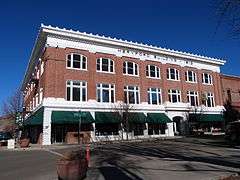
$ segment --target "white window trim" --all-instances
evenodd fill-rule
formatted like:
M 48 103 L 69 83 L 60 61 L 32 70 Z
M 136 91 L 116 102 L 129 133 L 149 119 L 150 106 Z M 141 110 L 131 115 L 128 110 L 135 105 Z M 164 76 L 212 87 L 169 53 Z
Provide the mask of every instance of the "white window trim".
M 153 105 L 161 105 L 162 104 L 162 92 L 160 88 L 148 88 L 148 96 L 150 94 L 150 104 Z M 158 94 L 157 95 L 157 104 L 153 104 L 152 101 L 152 96 L 151 95 L 154 93 Z M 156 89 L 157 91 L 156 92 L 152 91 L 152 89 Z M 159 98 L 160 100 L 161 102 L 159 102 Z
M 176 89 L 169 89 L 168 91 L 168 95 L 170 95 L 170 102 L 173 103 L 178 103 L 182 102 L 181 91 Z M 173 102 L 172 94 L 173 95 L 177 95 L 177 101 L 178 102 Z M 173 91 L 176 91 L 176 93 L 171 92 Z M 180 98 L 179 100 L 178 98 L 179 96 Z
M 96 86 L 97 87 L 96 90 L 97 90 L 96 93 L 96 99 L 98 103 L 98 91 L 99 89 L 100 91 L 100 101 L 99 103 L 114 103 L 116 102 L 115 97 L 115 84 L 99 83 L 97 83 Z M 103 102 L 103 98 L 102 91 L 104 90 L 108 90 L 109 92 L 109 102 Z M 112 91 L 113 89 L 113 92 L 114 102 L 111 102 Z M 107 88 L 102 86 L 104 85 L 102 84 L 110 86 Z M 113 85 L 113 88 L 110 87 Z M 100 85 L 100 87 L 97 86 Z
M 39 103 L 42 103 L 43 97 L 43 88 L 40 88 L 39 95 Z
M 98 58 L 96 60 L 96 72 L 107 73 L 111 74 L 115 74 L 115 63 L 112 59 L 108 58 Z M 108 69 L 109 71 L 103 71 L 102 68 L 102 59 L 108 59 Z M 98 59 L 100 59 L 100 70 L 97 70 L 97 63 Z M 113 72 L 110 71 L 110 67 L 111 61 L 113 62 Z
M 148 71 L 148 73 L 147 78 L 156 79 L 161 79 L 161 75 L 160 68 L 158 66 L 154 65 L 147 65 Z M 155 77 L 151 77 L 150 74 L 150 66 L 154 66 L 155 70 Z M 157 70 L 158 68 L 159 72 L 159 77 L 157 77 L 157 73 L 158 75 Z
M 213 85 L 213 82 L 212 75 L 208 73 L 202 73 L 202 84 L 207 85 Z M 206 83 L 205 80 L 205 76 L 204 78 L 205 74 L 208 76 L 209 83 Z
M 88 61 L 87 56 L 77 53 L 68 53 L 70 54 L 66 54 L 66 69 L 79 70 L 84 71 L 88 71 Z M 73 65 L 73 55 L 80 55 L 80 68 L 74 68 Z M 86 59 L 86 69 L 82 69 L 82 57 L 85 57 Z M 68 55 L 71 55 L 71 67 L 68 67 L 67 63 L 68 61 Z
M 76 102 L 87 102 L 87 96 L 88 98 L 87 89 L 87 83 L 86 81 L 74 80 L 67 80 L 66 82 L 66 101 Z M 73 87 L 81 88 L 80 89 L 80 96 L 81 94 L 80 98 L 80 101 L 73 101 Z M 82 99 L 82 89 L 85 88 L 86 88 L 86 100 L 84 101 Z M 67 88 L 70 87 L 70 100 L 67 100 Z M 80 85 L 73 85 L 73 81 L 79 81 L 80 83 Z M 67 84 L 68 82 L 69 81 L 70 81 L 70 85 Z M 85 86 L 82 85 L 84 81 L 85 85 Z
M 174 68 L 168 68 L 168 76 L 167 80 L 174 81 L 180 81 L 181 77 L 180 79 L 180 73 L 178 69 Z M 175 79 L 171 79 L 171 74 L 170 69 L 174 69 Z M 177 78 L 178 76 L 178 80 Z
M 206 99 L 205 106 L 208 107 L 215 107 L 215 100 L 214 93 L 208 92 L 205 93 Z M 207 102 L 208 98 L 211 98 L 211 105 L 214 105 L 212 106 L 208 106 Z M 209 96 L 207 95 L 210 94 Z
M 139 65 L 137 63 L 129 61 L 125 61 L 122 63 L 126 63 L 125 69 L 125 73 L 122 74 L 124 75 L 130 76 L 139 77 Z M 135 74 L 128 74 L 128 63 L 133 63 L 133 73 Z M 135 73 L 135 65 L 137 65 L 137 76 Z M 124 68 L 124 65 L 123 66 Z
M 195 103 L 194 107 L 195 106 L 198 106 L 199 104 L 199 93 L 196 91 L 187 91 L 187 97 L 188 101 L 190 104 L 191 106 L 191 96 L 193 96 L 195 100 L 195 102 L 197 102 L 197 104 Z M 191 94 L 191 92 L 194 92 L 194 94 Z
M 124 92 L 127 92 L 127 102 L 125 103 L 130 104 L 139 104 L 135 102 L 137 102 L 136 96 L 137 98 L 137 91 L 138 93 L 138 97 L 139 103 L 140 105 L 140 88 L 137 86 L 131 86 L 134 87 L 134 90 L 129 89 L 129 88 L 131 85 L 127 86 L 124 86 Z M 129 92 L 134 92 L 134 103 L 129 103 Z M 138 91 L 137 89 L 138 87 Z
M 186 71 L 187 75 L 187 79 L 186 82 L 189 83 L 197 83 L 197 74 L 193 71 L 186 70 L 188 71 Z M 191 81 L 189 80 L 189 76 L 188 72 L 191 72 L 193 76 L 193 79 L 195 79 L 195 81 Z

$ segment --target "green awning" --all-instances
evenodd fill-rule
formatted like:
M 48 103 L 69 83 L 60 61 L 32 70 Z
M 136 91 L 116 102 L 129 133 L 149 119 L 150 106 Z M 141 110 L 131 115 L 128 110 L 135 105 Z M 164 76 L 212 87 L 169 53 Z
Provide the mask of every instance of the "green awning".
M 224 120 L 223 115 L 221 114 L 189 114 L 189 117 L 190 121 L 206 122 L 223 122 Z
M 165 113 L 147 113 L 147 122 L 150 123 L 156 124 L 167 123 L 171 122 L 171 121 Z
M 90 123 L 94 122 L 94 120 L 90 112 L 84 112 L 84 111 L 80 113 L 81 112 L 73 111 L 53 111 L 51 116 L 52 124 L 78 124 L 80 120 L 80 115 L 81 117 L 81 123 L 84 124 Z
M 95 122 L 100 124 L 100 123 L 104 124 L 102 123 L 120 123 L 120 115 L 116 112 L 95 112 Z
M 130 123 L 145 123 L 146 121 L 146 117 L 144 113 L 132 112 L 130 113 L 123 113 L 123 115 L 128 115 L 129 124 Z
M 44 108 L 42 108 L 40 109 L 33 114 L 24 121 L 24 126 L 31 126 L 42 125 L 43 123 L 43 112 Z

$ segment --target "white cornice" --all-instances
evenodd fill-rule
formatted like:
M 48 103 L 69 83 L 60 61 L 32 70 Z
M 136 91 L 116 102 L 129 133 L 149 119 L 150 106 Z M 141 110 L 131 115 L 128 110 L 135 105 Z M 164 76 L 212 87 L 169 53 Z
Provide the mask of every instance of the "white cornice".
M 37 37 L 30 57 L 28 66 L 22 84 L 22 91 L 24 89 L 28 81 L 29 81 L 30 75 L 40 56 L 41 56 L 42 50 L 45 46 L 46 38 L 49 36 L 56 36 L 59 38 L 64 38 L 73 39 L 91 42 L 100 44 L 108 46 L 112 46 L 116 47 L 134 49 L 140 51 L 147 52 L 158 55 L 163 55 L 186 59 L 213 65 L 216 66 L 225 65 L 223 64 L 227 61 L 220 59 L 207 57 L 189 53 L 168 49 L 150 45 L 135 42 L 124 40 L 108 37 L 98 35 L 94 35 L 91 33 L 82 32 L 70 30 L 63 28 L 48 26 L 41 24 L 41 28 Z

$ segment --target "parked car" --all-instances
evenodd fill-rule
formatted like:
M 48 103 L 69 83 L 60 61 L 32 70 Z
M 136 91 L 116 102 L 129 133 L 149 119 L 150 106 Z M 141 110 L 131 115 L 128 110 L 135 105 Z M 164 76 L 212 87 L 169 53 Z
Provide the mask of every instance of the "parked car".
M 225 137 L 228 140 L 233 143 L 240 143 L 240 119 L 239 121 L 235 121 L 228 124 L 226 128 Z
M 0 132 L 0 145 L 2 145 L 6 144 L 7 140 L 12 139 L 13 138 L 11 134 L 8 132 Z

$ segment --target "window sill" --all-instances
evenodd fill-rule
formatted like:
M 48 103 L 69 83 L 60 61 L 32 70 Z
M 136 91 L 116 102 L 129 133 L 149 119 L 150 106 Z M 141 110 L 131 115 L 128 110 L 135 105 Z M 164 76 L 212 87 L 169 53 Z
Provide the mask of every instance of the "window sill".
M 100 73 L 113 74 L 115 74 L 115 72 L 111 72 L 103 71 L 98 71 L 98 70 L 95 72 Z
M 214 84 L 205 83 L 201 83 L 204 85 L 212 86 Z
M 161 78 L 156 77 L 152 77 L 146 76 L 149 80 L 150 79 L 160 80 Z
M 180 82 L 180 80 L 170 79 L 166 79 L 169 81 L 173 81 Z
M 66 69 L 71 70 L 86 71 L 89 71 L 87 69 L 83 69 L 75 68 L 66 67 Z
M 139 77 L 139 75 L 135 75 L 127 74 L 122 74 L 125 76 L 135 77 Z
M 197 82 L 191 81 L 186 81 L 186 83 L 197 84 Z

